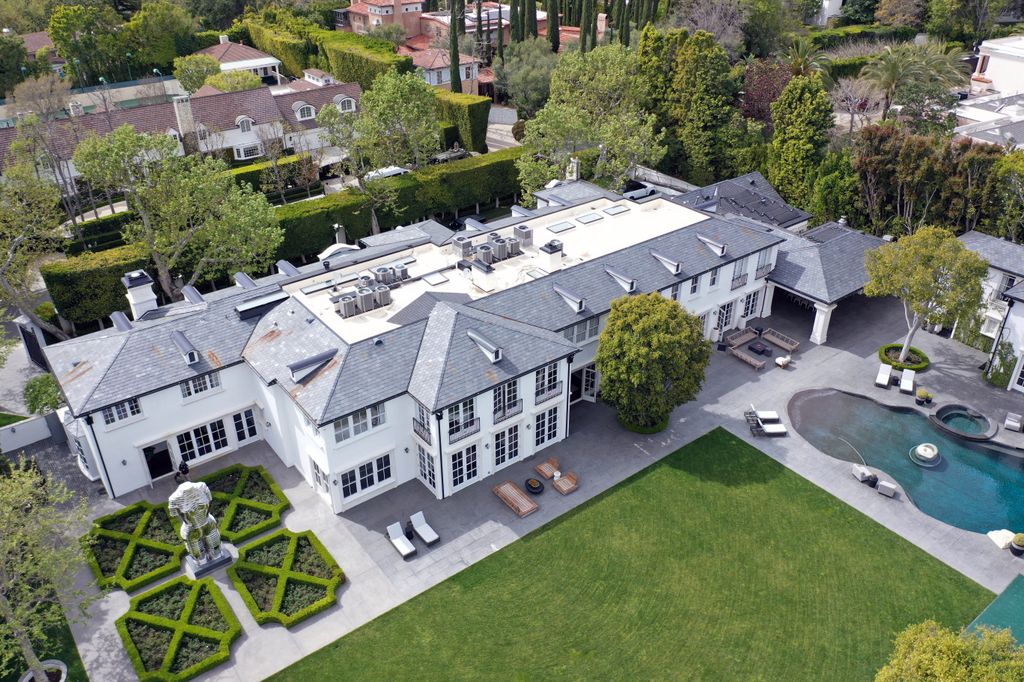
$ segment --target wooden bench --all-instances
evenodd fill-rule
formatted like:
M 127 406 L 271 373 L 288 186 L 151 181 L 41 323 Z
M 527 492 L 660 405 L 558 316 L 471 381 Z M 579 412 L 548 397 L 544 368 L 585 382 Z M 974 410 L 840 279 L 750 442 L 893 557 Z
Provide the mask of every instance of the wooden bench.
M 540 475 L 546 479 L 551 479 L 556 471 L 558 471 L 560 464 L 558 459 L 554 458 L 549 458 L 549 459 L 535 466 L 535 471 Z
M 575 473 L 570 472 L 557 479 L 552 482 L 552 487 L 564 496 L 578 489 L 578 479 Z
M 769 328 L 763 333 L 762 338 L 767 341 L 777 346 L 790 353 L 795 351 L 801 346 L 799 342 L 773 329 Z
M 737 330 L 724 335 L 724 342 L 731 348 L 737 348 L 744 345 L 758 337 L 757 333 L 748 327 L 742 330 Z
M 521 488 L 511 481 L 506 481 L 493 488 L 494 494 L 506 504 L 518 516 L 522 518 L 536 511 L 540 506 L 532 499 Z
M 766 362 L 748 353 L 741 348 L 729 348 L 729 353 L 758 370 L 764 369 Z

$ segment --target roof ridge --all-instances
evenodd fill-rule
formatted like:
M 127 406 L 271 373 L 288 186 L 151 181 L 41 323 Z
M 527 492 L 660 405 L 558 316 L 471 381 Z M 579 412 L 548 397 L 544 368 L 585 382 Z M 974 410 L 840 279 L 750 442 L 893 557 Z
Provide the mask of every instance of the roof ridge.
M 111 358 L 103 372 L 99 381 L 95 382 L 91 389 L 80 402 L 82 406 L 87 405 L 95 393 L 101 385 L 115 363 L 117 359 L 123 351 L 127 343 L 129 337 L 129 333 L 120 333 L 121 344 L 116 353 Z M 94 339 L 99 342 L 102 339 Z M 74 414 L 74 409 L 71 413 Z

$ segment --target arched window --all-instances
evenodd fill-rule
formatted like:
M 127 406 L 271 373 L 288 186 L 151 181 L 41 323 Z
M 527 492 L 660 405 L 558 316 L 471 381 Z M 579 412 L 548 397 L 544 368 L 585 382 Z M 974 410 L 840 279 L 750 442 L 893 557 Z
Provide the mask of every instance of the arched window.
M 346 113 L 355 111 L 355 103 L 353 99 L 349 98 L 344 98 L 339 101 L 337 105 L 341 112 Z
M 306 120 L 314 118 L 315 114 L 313 107 L 309 105 L 305 105 L 299 108 L 297 116 L 298 120 Z
M 251 118 L 243 117 L 239 119 L 238 124 L 240 131 L 244 133 L 248 133 L 251 132 L 252 122 Z

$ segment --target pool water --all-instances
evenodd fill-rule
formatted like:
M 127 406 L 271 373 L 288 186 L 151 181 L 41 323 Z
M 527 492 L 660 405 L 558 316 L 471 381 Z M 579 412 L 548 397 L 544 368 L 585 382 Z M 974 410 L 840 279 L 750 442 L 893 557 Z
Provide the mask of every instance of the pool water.
M 987 424 L 983 424 L 978 420 L 965 413 L 956 412 L 948 415 L 942 419 L 943 422 L 953 428 L 963 433 L 967 433 L 976 434 L 984 432 L 987 428 Z
M 1004 453 L 993 448 L 963 441 L 933 426 L 925 416 L 913 410 L 899 410 L 883 406 L 869 399 L 830 389 L 799 392 L 790 402 L 789 409 L 794 428 L 813 445 L 828 455 L 852 462 L 864 461 L 868 466 L 879 469 L 898 481 L 915 504 L 924 512 L 948 524 L 967 530 L 981 533 L 1004 528 L 1019 532 L 1024 531 L 1024 458 Z M 942 459 L 937 467 L 919 467 L 908 456 L 910 449 L 926 441 L 937 445 Z

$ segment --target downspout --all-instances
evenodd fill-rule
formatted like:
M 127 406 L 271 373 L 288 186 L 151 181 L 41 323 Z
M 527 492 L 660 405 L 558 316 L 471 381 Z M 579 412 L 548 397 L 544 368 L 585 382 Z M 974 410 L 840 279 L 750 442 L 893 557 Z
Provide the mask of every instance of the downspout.
M 572 364 L 574 358 L 574 354 L 567 357 L 566 401 L 566 416 L 565 433 L 563 438 L 567 438 L 569 434 L 569 422 L 571 411 L 571 386 Z M 583 390 L 583 379 L 581 376 L 581 395 Z
M 97 458 L 100 462 L 107 485 L 108 492 L 110 493 L 111 498 L 117 498 L 112 485 L 112 481 L 107 470 L 104 457 L 100 448 L 100 445 L 95 433 L 94 426 L 94 421 L 91 413 L 85 416 L 85 423 L 89 426 L 92 436 L 92 440 L 95 445 Z
M 440 485 L 441 499 L 444 499 L 445 495 L 444 488 L 444 471 L 442 447 L 441 436 L 441 429 L 442 413 L 438 411 L 435 415 L 437 423 L 438 441 L 438 478 Z

